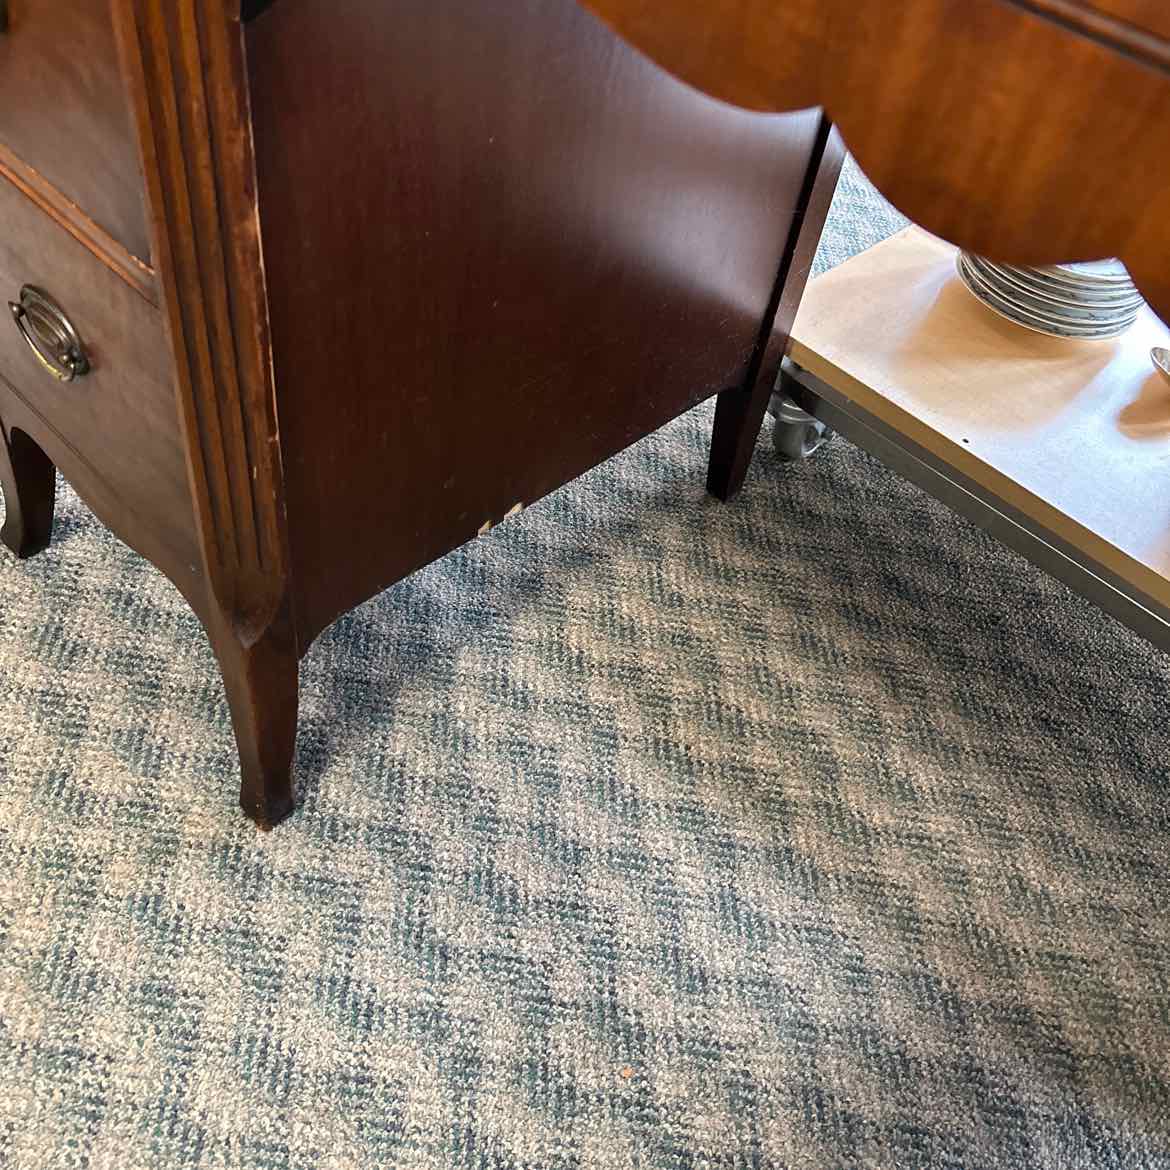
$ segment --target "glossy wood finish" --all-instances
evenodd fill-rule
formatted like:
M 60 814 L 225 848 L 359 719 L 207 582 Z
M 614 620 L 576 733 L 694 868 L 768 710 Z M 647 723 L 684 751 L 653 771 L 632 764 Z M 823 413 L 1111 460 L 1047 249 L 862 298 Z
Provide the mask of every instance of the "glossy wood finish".
M 68 307 L 96 358 L 94 375 L 79 386 L 47 385 L 14 335 L 0 340 L 0 409 L 9 542 L 27 553 L 48 537 L 52 464 L 58 465 L 106 524 L 175 579 L 204 624 L 222 667 L 244 774 L 240 803 L 264 826 L 292 808 L 298 658 L 337 615 L 625 446 L 706 396 L 721 393 L 709 483 L 726 496 L 741 482 L 840 161 L 817 106 L 826 102 L 867 169 L 910 214 L 986 254 L 1033 262 L 1123 251 L 1149 293 L 1170 292 L 1162 205 L 1170 164 L 1163 113 L 1170 60 L 1157 9 L 1136 0 L 908 0 L 903 5 L 837 0 L 712 0 L 707 6 L 599 0 L 595 6 L 639 45 L 717 96 L 785 115 L 759 116 L 715 101 L 663 73 L 569 0 L 488 6 L 473 0 L 250 3 L 245 36 L 239 0 L 54 0 L 54 19 L 73 18 L 57 44 L 45 32 L 50 0 L 11 0 L 15 26 L 0 87 L 0 281 L 42 283 Z M 33 157 L 66 134 L 81 140 L 47 165 Z M 149 214 L 136 233 L 132 205 L 143 190 Z M 132 159 L 118 121 L 122 102 L 130 112 Z
M 1091 18 L 1096 14 L 1119 21 L 1139 31 L 1170 41 L 1170 7 L 1162 0 L 1065 0 L 1066 7 L 1083 10 L 1066 14 L 1073 20 L 1080 20 L 1083 27 L 1092 28 Z M 1052 12 L 1059 11 L 1053 4 Z M 1107 32 L 1109 26 L 1104 26 Z
M 222 668 L 242 765 L 241 806 L 264 827 L 292 810 L 298 659 L 331 618 L 472 535 L 485 523 L 563 483 L 705 396 L 739 384 L 778 343 L 772 312 L 806 275 L 792 263 L 795 224 L 814 230 L 804 206 L 812 160 L 824 139 L 818 112 L 764 120 L 729 110 L 685 89 L 626 50 L 569 0 L 550 0 L 499 20 L 468 1 L 435 10 L 353 3 L 342 22 L 329 4 L 281 6 L 252 24 L 248 37 L 255 120 L 233 0 L 112 0 L 118 46 L 141 151 L 162 316 L 141 299 L 145 342 L 128 369 L 164 352 L 174 385 L 165 416 L 184 453 L 185 498 L 162 492 L 171 521 L 134 510 L 138 485 L 116 480 L 109 468 L 136 460 L 129 438 L 153 456 L 161 443 L 132 429 L 83 446 L 70 437 L 75 418 L 12 360 L 15 389 L 0 381 L 0 417 L 61 467 L 102 518 L 175 578 L 203 622 Z M 51 200 L 41 199 L 28 246 L 49 257 L 68 240 Z M 169 530 L 187 536 L 195 550 L 183 566 L 158 540 Z M 317 42 L 316 87 L 299 86 L 305 43 Z M 251 134 L 255 125 L 262 166 L 259 197 Z
M 132 92 L 146 157 L 146 176 L 166 302 L 177 394 L 208 581 L 216 604 L 237 625 L 254 635 L 286 604 L 287 562 L 282 481 L 248 103 L 239 28 L 228 0 L 179 0 L 165 8 L 146 0 L 123 0 L 119 29 L 126 56 L 133 63 Z
M 117 27 L 142 145 L 160 276 L 165 292 L 178 410 L 188 458 L 191 522 L 200 536 L 204 592 L 191 600 L 205 626 L 222 669 L 243 770 L 241 805 L 263 827 L 270 827 L 292 810 L 291 768 L 296 730 L 298 645 L 291 601 L 281 449 L 277 425 L 249 108 L 237 7 L 226 0 L 178 0 L 164 7 L 151 0 L 118 0 Z
M 19 558 L 29 558 L 44 550 L 50 542 L 55 508 L 55 470 L 50 460 L 29 436 L 14 428 L 7 431 L 0 429 L 0 485 L 3 489 L 6 503 L 5 523 L 0 531 L 0 541 Z
M 133 255 L 149 262 L 150 248 L 143 198 L 139 153 L 115 41 L 109 0 L 7 0 L 8 29 L 0 35 L 0 139 L 13 155 L 76 206 Z
M 177 573 L 199 559 L 199 545 L 193 528 L 185 452 L 174 395 L 171 363 L 163 323 L 156 310 L 118 276 L 10 184 L 0 182 L 0 330 L 0 375 L 40 421 L 40 428 L 53 431 L 67 451 L 60 468 L 71 477 L 80 462 L 88 464 L 88 474 L 100 475 L 125 512 L 115 529 L 133 543 L 137 529 L 148 529 L 166 550 L 164 569 Z M 25 284 L 38 285 L 60 302 L 81 337 L 92 366 L 90 374 L 66 385 L 49 375 L 24 342 L 7 309 Z
M 786 249 L 764 329 L 743 385 L 722 392 L 717 403 L 707 484 L 709 492 L 727 502 L 740 491 L 749 468 L 758 435 L 774 389 L 791 330 L 817 250 L 844 159 L 843 143 L 826 118 L 822 118 L 798 205 L 800 210 Z
M 14 185 L 35 203 L 48 218 L 54 221 L 150 302 L 158 305 L 158 289 L 154 271 L 147 263 L 135 256 L 38 172 L 13 153 L 11 149 L 0 141 L 0 177 Z
M 818 112 L 766 119 L 729 109 L 682 86 L 627 49 L 571 0 L 497 6 L 462 0 L 423 5 L 351 0 L 342 21 L 330 0 L 277 3 L 247 26 L 247 44 L 293 567 L 294 607 L 302 649 L 340 613 L 606 458 L 707 396 L 745 383 L 797 213 L 820 123 Z M 302 62 L 312 44 L 315 82 L 304 85 Z
M 588 0 L 591 7 L 652 58 L 702 90 L 747 108 L 778 111 L 823 104 L 868 175 L 906 215 L 944 238 L 991 257 L 1026 264 L 1122 255 L 1158 312 L 1170 316 L 1170 118 L 1170 46 L 1165 5 L 1137 0 L 1103 0 L 1093 5 L 1066 0 L 909 0 L 895 5 L 879 0 L 715 0 L 699 5 L 680 0 Z
M 225 623 L 222 613 L 215 610 L 206 627 L 221 668 L 239 753 L 241 774 L 240 807 L 263 830 L 271 829 L 293 811 L 295 800 L 292 766 L 297 732 L 299 669 L 299 651 L 290 611 L 273 616 L 257 636 L 242 636 L 238 627 Z

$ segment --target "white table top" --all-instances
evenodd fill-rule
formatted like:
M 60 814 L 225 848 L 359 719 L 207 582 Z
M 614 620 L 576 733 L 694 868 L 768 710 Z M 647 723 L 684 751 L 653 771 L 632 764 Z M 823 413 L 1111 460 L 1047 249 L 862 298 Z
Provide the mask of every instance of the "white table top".
M 1110 342 L 1067 341 L 1035 334 L 994 314 L 968 292 L 954 271 L 955 248 L 916 228 L 909 228 L 810 283 L 794 328 L 790 353 L 793 360 L 902 433 L 1156 599 L 1170 605 L 1170 383 L 1155 371 L 1148 356 L 1152 345 L 1170 346 L 1170 331 L 1147 309 L 1124 337 Z

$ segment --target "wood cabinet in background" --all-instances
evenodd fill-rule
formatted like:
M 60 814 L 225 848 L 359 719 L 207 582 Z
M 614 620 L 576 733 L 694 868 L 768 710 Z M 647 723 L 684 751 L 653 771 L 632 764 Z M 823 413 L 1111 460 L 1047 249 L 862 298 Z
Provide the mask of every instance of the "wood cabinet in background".
M 996 260 L 1027 265 L 1121 256 L 1158 315 L 1170 321 L 1170 6 L 1161 0 L 794 0 L 584 0 L 588 7 L 661 66 L 705 92 L 740 107 L 777 112 L 823 106 L 868 177 L 910 219 L 953 244 Z

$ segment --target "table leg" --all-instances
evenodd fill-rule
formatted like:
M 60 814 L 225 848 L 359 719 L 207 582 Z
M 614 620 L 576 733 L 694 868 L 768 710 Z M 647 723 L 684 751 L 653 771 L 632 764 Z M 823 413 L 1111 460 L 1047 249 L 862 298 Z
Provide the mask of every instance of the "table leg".
M 240 806 L 261 829 L 270 829 L 294 811 L 294 800 L 292 776 L 298 716 L 299 661 L 288 622 L 280 619 L 256 638 L 247 637 L 225 625 L 208 631 L 221 669 L 239 751 L 242 779 Z
M 44 550 L 50 544 L 55 508 L 55 467 L 36 442 L 23 432 L 14 428 L 9 430 L 0 426 L 0 485 L 3 489 L 6 508 L 6 519 L 0 534 L 0 541 L 20 558 L 28 558 Z
M 795 211 L 789 242 L 744 385 L 722 392 L 717 401 L 707 485 L 710 493 L 727 502 L 734 497 L 743 485 L 780 368 L 789 335 L 811 269 L 844 159 L 844 144 L 826 117 L 822 117 L 801 199 Z

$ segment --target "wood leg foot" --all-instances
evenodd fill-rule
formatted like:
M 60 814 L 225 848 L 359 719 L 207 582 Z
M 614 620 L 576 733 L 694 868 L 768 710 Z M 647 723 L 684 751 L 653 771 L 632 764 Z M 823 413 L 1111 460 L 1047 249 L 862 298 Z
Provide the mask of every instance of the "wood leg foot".
M 717 399 L 707 484 L 710 493 L 726 502 L 732 500 L 743 486 L 771 395 L 772 386 L 764 378 L 758 378 L 747 386 L 724 391 Z
M 827 119 L 822 117 L 811 161 L 774 291 L 763 321 L 760 339 L 743 386 L 724 391 L 717 400 L 707 487 L 720 500 L 730 501 L 742 488 L 780 369 L 788 339 L 813 261 L 844 158 L 844 144 Z
M 242 777 L 240 807 L 263 830 L 271 829 L 294 810 L 292 773 L 297 726 L 299 671 L 294 642 L 273 628 L 245 647 L 233 632 L 213 639 L 223 675 L 239 752 Z
M 0 485 L 3 489 L 6 508 L 6 519 L 0 534 L 0 541 L 20 558 L 29 558 L 44 550 L 50 544 L 55 508 L 55 469 L 51 461 L 31 438 L 17 429 L 0 430 Z

